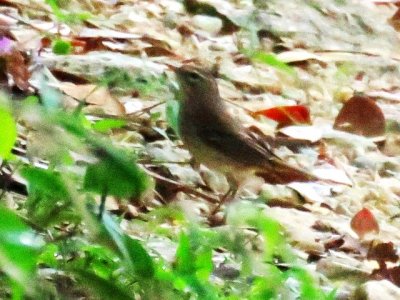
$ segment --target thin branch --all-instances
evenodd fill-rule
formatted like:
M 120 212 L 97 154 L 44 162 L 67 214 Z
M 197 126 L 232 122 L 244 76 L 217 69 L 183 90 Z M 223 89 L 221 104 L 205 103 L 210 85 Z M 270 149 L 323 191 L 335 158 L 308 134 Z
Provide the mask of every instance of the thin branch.
M 169 184 L 175 186 L 181 191 L 185 193 L 199 197 L 213 204 L 216 204 L 220 202 L 220 198 L 199 191 L 192 187 L 183 184 L 173 180 L 169 179 L 150 170 L 146 168 L 143 168 L 145 172 L 157 180 L 161 181 L 161 182 Z

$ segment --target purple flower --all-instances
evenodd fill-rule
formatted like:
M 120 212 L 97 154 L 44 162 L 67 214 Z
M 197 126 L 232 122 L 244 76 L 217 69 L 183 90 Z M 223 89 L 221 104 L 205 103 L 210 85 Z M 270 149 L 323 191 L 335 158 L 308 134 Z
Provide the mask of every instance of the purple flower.
M 0 55 L 9 54 L 11 53 L 13 46 L 14 41 L 4 36 L 0 38 Z

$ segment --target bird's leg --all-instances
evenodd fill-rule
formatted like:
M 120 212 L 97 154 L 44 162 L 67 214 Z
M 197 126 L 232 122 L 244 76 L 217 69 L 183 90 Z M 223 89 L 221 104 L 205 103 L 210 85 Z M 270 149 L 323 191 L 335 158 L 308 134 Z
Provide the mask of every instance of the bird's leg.
M 226 175 L 229 186 L 229 189 L 221 199 L 220 203 L 224 203 L 229 202 L 234 199 L 238 191 L 239 186 L 237 181 L 235 177 L 230 174 L 228 174 Z
M 211 212 L 211 215 L 213 215 L 217 213 L 223 204 L 227 203 L 233 200 L 235 197 L 238 191 L 239 187 L 237 180 L 230 174 L 228 174 L 226 175 L 229 186 L 229 188 L 227 192 L 222 196 L 219 202 L 214 208 Z

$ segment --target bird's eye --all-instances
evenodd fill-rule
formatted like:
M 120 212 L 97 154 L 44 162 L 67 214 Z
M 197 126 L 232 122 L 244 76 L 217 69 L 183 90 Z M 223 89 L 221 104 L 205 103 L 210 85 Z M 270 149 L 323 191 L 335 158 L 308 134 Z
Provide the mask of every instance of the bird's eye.
M 187 76 L 189 80 L 189 81 L 194 82 L 198 81 L 201 78 L 200 75 L 194 72 L 191 72 L 187 74 Z

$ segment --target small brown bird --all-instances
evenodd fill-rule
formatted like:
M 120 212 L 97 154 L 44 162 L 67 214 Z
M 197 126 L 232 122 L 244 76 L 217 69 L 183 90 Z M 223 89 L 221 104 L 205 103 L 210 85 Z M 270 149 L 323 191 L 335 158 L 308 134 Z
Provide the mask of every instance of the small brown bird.
M 225 174 L 230 185 L 230 189 L 226 196 L 230 198 L 234 197 L 241 182 L 249 175 L 256 175 L 264 178 L 266 182 L 274 184 L 282 184 L 297 181 L 308 181 L 316 179 L 312 175 L 286 164 L 272 152 L 268 140 L 271 141 L 271 137 L 262 136 L 242 125 L 228 113 L 226 105 L 220 96 L 216 81 L 210 73 L 196 67 L 185 65 L 176 70 L 178 81 L 183 95 L 179 115 L 179 125 L 180 135 L 184 143 L 195 159 L 209 167 Z

